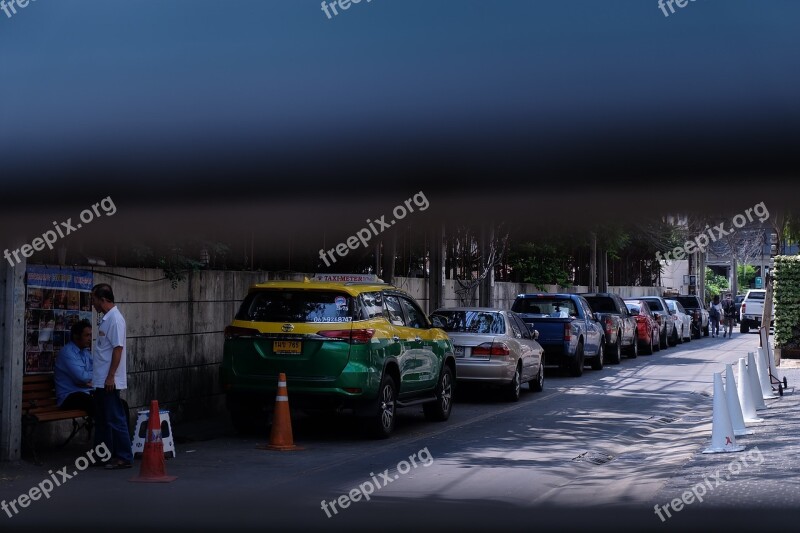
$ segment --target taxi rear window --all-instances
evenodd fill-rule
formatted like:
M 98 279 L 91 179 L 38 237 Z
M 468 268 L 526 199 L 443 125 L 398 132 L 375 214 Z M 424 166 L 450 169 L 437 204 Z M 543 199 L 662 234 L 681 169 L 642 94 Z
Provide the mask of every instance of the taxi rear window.
M 320 323 L 351 322 L 353 318 L 353 299 L 349 294 L 331 291 L 291 290 L 271 289 L 251 292 L 244 300 L 236 316 L 236 320 L 263 322 L 307 322 Z

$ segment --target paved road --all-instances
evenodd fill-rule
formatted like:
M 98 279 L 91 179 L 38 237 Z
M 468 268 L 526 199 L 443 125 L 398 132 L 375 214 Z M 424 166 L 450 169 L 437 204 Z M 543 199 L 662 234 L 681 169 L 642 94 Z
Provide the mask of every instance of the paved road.
M 418 409 L 400 411 L 396 436 L 386 441 L 365 440 L 359 433 L 357 421 L 349 416 L 322 421 L 301 416 L 295 420 L 295 440 L 306 449 L 294 452 L 266 452 L 254 447 L 265 438 L 240 438 L 224 423 L 215 425 L 216 438 L 180 444 L 178 458 L 167 462 L 169 473 L 180 478 L 170 485 L 140 485 L 125 482 L 136 472 L 87 469 L 54 492 L 49 500 L 36 501 L 12 519 L 0 514 L 0 524 L 22 527 L 60 523 L 95 524 L 105 512 L 118 524 L 145 526 L 170 523 L 212 528 L 240 525 L 296 528 L 325 527 L 361 529 L 380 525 L 385 529 L 423 526 L 435 523 L 469 529 L 496 522 L 519 528 L 614 524 L 617 529 L 659 525 L 652 506 L 680 489 L 680 472 L 688 465 L 703 469 L 701 451 L 710 439 L 712 374 L 757 347 L 758 337 L 754 334 L 725 339 L 700 339 L 598 371 L 587 370 L 580 379 L 547 370 L 544 393 L 526 391 L 519 403 L 505 403 L 490 390 L 464 389 L 448 423 L 427 423 Z M 83 451 L 80 442 L 65 453 L 51 455 L 45 468 L 24 464 L 0 467 L 0 497 L 10 500 L 48 476 L 47 471 L 73 462 Z M 339 502 L 340 497 L 363 485 L 371 501 Z M 697 518 L 719 523 L 710 506 L 708 514 Z M 724 521 L 736 520 L 729 510 L 722 517 Z M 779 505 L 772 518 L 781 517 Z

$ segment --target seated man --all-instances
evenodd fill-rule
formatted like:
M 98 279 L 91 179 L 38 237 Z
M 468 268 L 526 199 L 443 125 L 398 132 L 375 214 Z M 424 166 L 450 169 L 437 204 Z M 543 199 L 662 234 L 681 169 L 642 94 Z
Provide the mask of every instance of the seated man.
M 55 362 L 54 377 L 56 392 L 56 399 L 58 406 L 65 410 L 74 409 L 85 410 L 91 416 L 94 411 L 94 401 L 91 394 L 92 390 L 93 360 L 89 350 L 92 340 L 92 326 L 88 320 L 83 320 L 74 324 L 71 329 L 71 341 L 62 348 L 58 354 Z

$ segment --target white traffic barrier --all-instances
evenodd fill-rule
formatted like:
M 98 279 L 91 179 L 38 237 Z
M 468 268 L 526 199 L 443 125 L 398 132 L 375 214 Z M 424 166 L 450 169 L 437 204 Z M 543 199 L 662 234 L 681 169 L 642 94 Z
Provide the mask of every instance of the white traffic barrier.
M 713 417 L 711 445 L 701 453 L 707 454 L 716 453 L 739 452 L 744 450 L 745 446 L 737 445 L 733 429 L 722 382 L 721 373 L 714 373 Z
M 756 368 L 758 373 L 760 388 L 763 400 L 772 399 L 777 399 L 776 397 L 778 393 L 773 391 L 770 383 L 769 370 L 764 349 L 759 347 L 756 354 Z
M 749 378 L 749 382 L 753 399 L 753 404 L 756 410 L 757 411 L 765 409 L 768 407 L 764 401 L 759 380 L 758 372 L 756 366 L 756 360 L 754 352 L 748 352 L 747 359 L 747 374 Z
M 738 364 L 737 393 L 742 410 L 745 423 L 747 424 L 763 422 L 763 419 L 758 417 L 753 400 L 753 395 L 750 388 L 750 380 L 746 368 L 746 362 L 745 358 L 740 358 Z
M 752 430 L 747 430 L 745 423 L 743 414 L 738 397 L 737 388 L 732 368 L 732 364 L 727 364 L 725 374 L 725 395 L 733 429 L 735 436 L 741 436 L 754 433 Z

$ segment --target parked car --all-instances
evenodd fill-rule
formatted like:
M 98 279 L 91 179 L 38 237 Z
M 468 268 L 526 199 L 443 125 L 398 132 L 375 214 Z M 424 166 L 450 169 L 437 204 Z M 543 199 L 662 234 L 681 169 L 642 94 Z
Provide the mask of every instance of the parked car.
M 751 328 L 758 328 L 761 326 L 766 290 L 762 289 L 749 289 L 741 305 L 740 316 L 740 333 L 748 333 Z M 774 321 L 774 304 L 773 304 L 771 326 Z
M 475 307 L 458 307 L 436 310 L 431 316 L 432 320 L 438 318 L 442 321 L 442 328 L 453 341 L 458 381 L 498 385 L 502 386 L 506 398 L 511 401 L 519 401 L 521 384 L 528 381 L 531 391 L 542 391 L 544 382 L 544 359 L 542 346 L 535 339 L 537 335 L 513 312 L 495 308 Z
M 292 405 L 327 412 L 350 408 L 363 417 L 378 437 L 388 437 L 394 428 L 396 407 L 422 405 L 426 419 L 445 421 L 451 414 L 456 368 L 453 345 L 445 332 L 433 324 L 410 295 L 388 284 L 351 282 L 275 281 L 252 286 L 232 322 L 225 330 L 220 379 L 232 420 L 237 429 L 248 431 L 254 423 L 263 426 L 263 413 L 274 401 L 279 373 L 285 373 Z
M 678 330 L 678 336 L 679 342 L 689 342 L 692 337 L 692 318 L 681 304 L 677 300 L 669 299 L 665 299 L 672 317 Z
M 740 322 L 741 311 L 741 307 L 743 300 L 744 302 L 745 295 L 741 294 L 735 296 L 734 301 L 736 308 L 735 318 L 736 322 Z
M 674 298 L 677 301 L 683 306 L 687 313 L 691 315 L 693 321 L 692 328 L 695 338 L 700 338 L 700 331 L 704 337 L 709 335 L 709 314 L 706 307 L 697 295 L 680 295 Z
M 646 296 L 638 298 L 647 302 L 651 311 L 656 315 L 661 327 L 660 338 L 660 344 L 661 348 L 666 348 L 669 346 L 674 346 L 678 341 L 677 333 L 674 322 L 671 318 L 665 299 L 659 296 Z
M 619 295 L 611 293 L 586 293 L 581 295 L 587 300 L 597 320 L 604 326 L 606 342 L 606 351 L 610 363 L 619 364 L 623 351 L 633 359 L 638 356 L 637 327 L 635 318 L 629 312 L 624 301 Z
M 655 315 L 650 309 L 648 305 L 645 301 L 634 299 L 625 299 L 626 306 L 635 319 L 637 324 L 637 339 L 643 354 L 647 355 L 651 355 L 655 352 L 660 350 L 660 333 L 661 327 L 658 322 Z
M 538 342 L 544 349 L 549 362 L 559 361 L 562 367 L 568 368 L 573 376 L 582 375 L 586 357 L 590 359 L 592 369 L 601 370 L 604 364 L 605 336 L 602 325 L 596 320 L 587 301 L 581 296 L 574 294 L 521 294 L 516 297 L 512 309 L 527 323 L 540 332 Z

